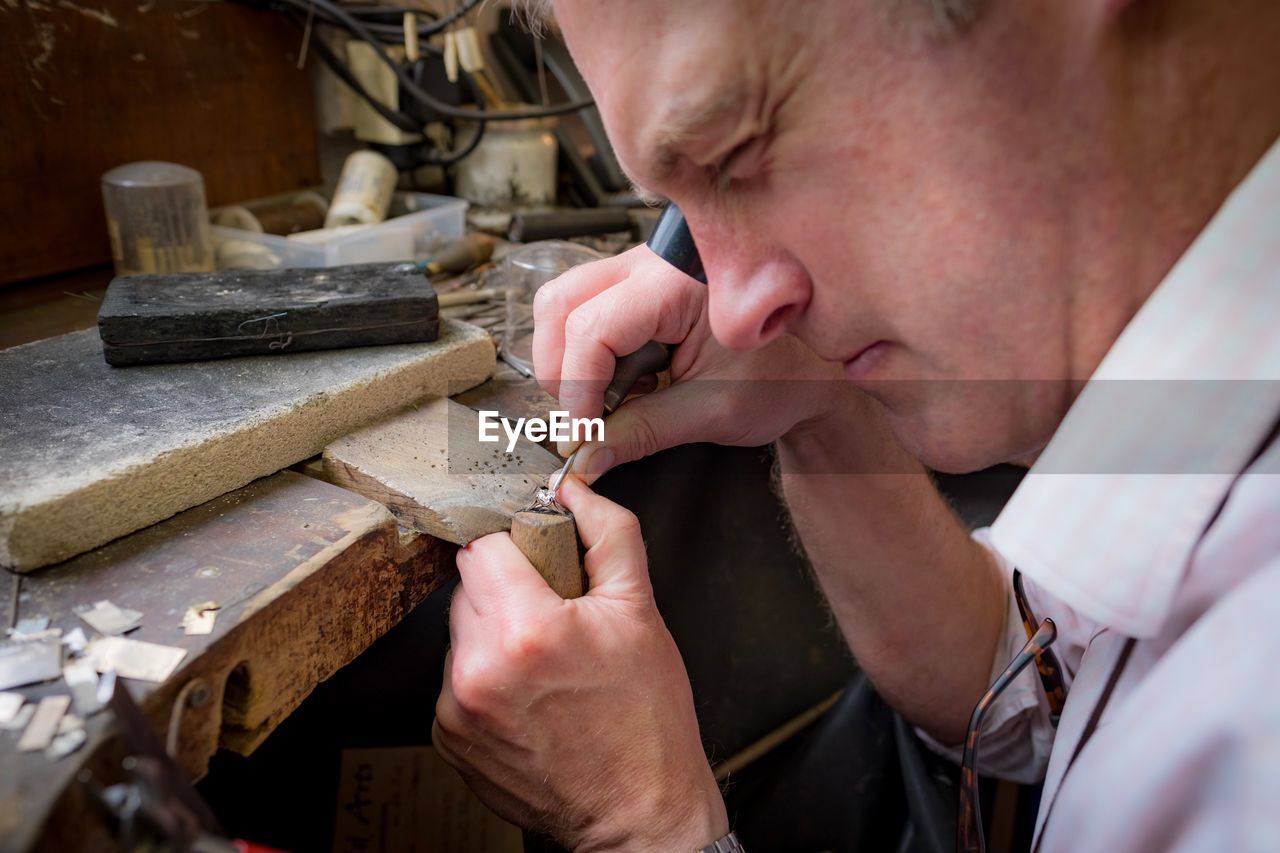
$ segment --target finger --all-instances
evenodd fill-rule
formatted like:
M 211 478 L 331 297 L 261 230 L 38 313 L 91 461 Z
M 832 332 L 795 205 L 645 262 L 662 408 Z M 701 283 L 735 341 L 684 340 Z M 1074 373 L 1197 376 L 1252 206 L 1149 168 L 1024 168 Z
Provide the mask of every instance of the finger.
M 580 537 L 587 547 L 584 564 L 589 580 L 589 595 L 651 595 L 644 544 L 638 521 L 632 512 L 597 494 L 580 481 L 572 478 L 564 483 L 556 497 L 574 514 Z
M 672 344 L 683 342 L 698 321 L 704 305 L 705 290 L 699 283 L 673 269 L 660 269 L 641 281 L 635 274 L 623 285 L 605 291 L 573 310 L 565 321 L 564 350 L 558 398 L 572 417 L 594 417 L 602 410 L 603 394 L 613 377 L 617 358 L 635 352 L 651 340 Z
M 716 382 L 683 382 L 654 393 L 632 398 L 614 412 L 605 422 L 604 440 L 585 444 L 574 463 L 573 473 L 588 483 L 593 483 L 602 475 L 616 466 L 652 455 L 662 450 L 688 443 L 709 440 L 715 436 L 716 422 L 724 414 L 717 408 Z
M 564 327 L 569 314 L 581 304 L 625 279 L 630 265 L 625 254 L 577 266 L 538 288 L 534 300 L 534 330 L 532 350 L 537 381 L 550 395 L 558 397 L 564 346 Z
M 443 663 L 441 694 L 442 697 L 447 694 L 452 697 L 451 677 L 453 658 L 453 650 L 451 646 L 446 652 Z
M 467 600 L 480 618 L 512 608 L 534 607 L 546 603 L 558 603 L 562 601 L 512 541 L 508 532 L 499 532 L 477 539 L 458 552 L 457 564 Z
M 450 602 L 448 623 L 450 636 L 450 648 L 457 647 L 471 636 L 479 617 L 469 597 L 463 584 L 459 583 L 455 589 Z
M 451 649 L 446 651 L 443 667 L 441 690 L 436 702 L 432 731 L 432 743 L 443 752 L 447 740 L 441 720 L 444 719 L 448 725 L 452 725 L 461 719 L 457 705 L 452 692 L 451 677 L 453 655 Z

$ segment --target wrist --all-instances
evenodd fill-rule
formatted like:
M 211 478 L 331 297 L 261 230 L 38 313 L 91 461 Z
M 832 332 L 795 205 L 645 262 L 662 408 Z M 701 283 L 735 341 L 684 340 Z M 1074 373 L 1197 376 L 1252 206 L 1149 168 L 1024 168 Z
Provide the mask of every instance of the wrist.
M 579 853 L 586 851 L 644 851 L 662 850 L 674 853 L 696 853 L 729 833 L 729 823 L 722 797 L 708 769 L 707 782 L 697 790 L 684 792 L 679 797 L 671 796 L 675 792 L 663 791 L 635 816 L 611 823 L 614 829 L 585 840 L 574 848 Z

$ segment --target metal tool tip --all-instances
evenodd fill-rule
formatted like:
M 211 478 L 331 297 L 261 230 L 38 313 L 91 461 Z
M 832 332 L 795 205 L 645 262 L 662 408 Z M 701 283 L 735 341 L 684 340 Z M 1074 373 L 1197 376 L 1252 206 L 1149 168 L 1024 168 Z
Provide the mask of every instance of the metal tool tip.
M 558 494 L 558 490 L 571 469 L 576 459 L 582 448 L 582 444 L 578 448 L 573 451 L 562 466 L 550 475 L 547 484 L 547 489 L 553 494 Z

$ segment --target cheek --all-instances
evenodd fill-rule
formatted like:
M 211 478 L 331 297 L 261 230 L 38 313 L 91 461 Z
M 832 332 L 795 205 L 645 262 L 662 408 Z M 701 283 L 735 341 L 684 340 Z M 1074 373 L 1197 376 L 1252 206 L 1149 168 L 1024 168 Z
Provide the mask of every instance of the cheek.
M 1065 367 L 1054 362 L 1054 327 L 1065 321 L 1066 295 L 1062 216 L 1033 172 L 989 158 L 965 157 L 945 146 L 916 143 L 877 152 L 835 151 L 830 161 L 847 164 L 821 181 L 806 181 L 809 208 L 831 212 L 823 224 L 803 231 L 787 227 L 793 242 L 804 244 L 802 258 L 814 279 L 816 292 L 826 295 L 843 324 L 852 329 L 867 327 L 899 344 L 925 377 L 985 378 L 1046 377 Z

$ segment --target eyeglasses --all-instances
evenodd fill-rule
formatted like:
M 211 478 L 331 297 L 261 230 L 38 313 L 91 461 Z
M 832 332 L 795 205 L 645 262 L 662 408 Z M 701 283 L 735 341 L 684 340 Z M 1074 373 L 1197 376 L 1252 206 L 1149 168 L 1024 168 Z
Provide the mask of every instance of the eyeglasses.
M 1056 727 L 1065 701 L 1066 692 L 1059 662 L 1050 647 L 1057 637 L 1056 624 L 1048 617 L 1037 625 L 1024 592 L 1021 573 L 1015 569 L 1013 576 L 1013 591 L 1027 635 L 1028 641 L 978 702 L 971 716 L 965 738 L 961 767 L 956 850 L 960 853 L 985 853 L 986 847 L 980 808 L 977 766 L 979 738 L 986 713 L 1009 684 L 1034 660 L 1049 704 L 1051 724 Z

